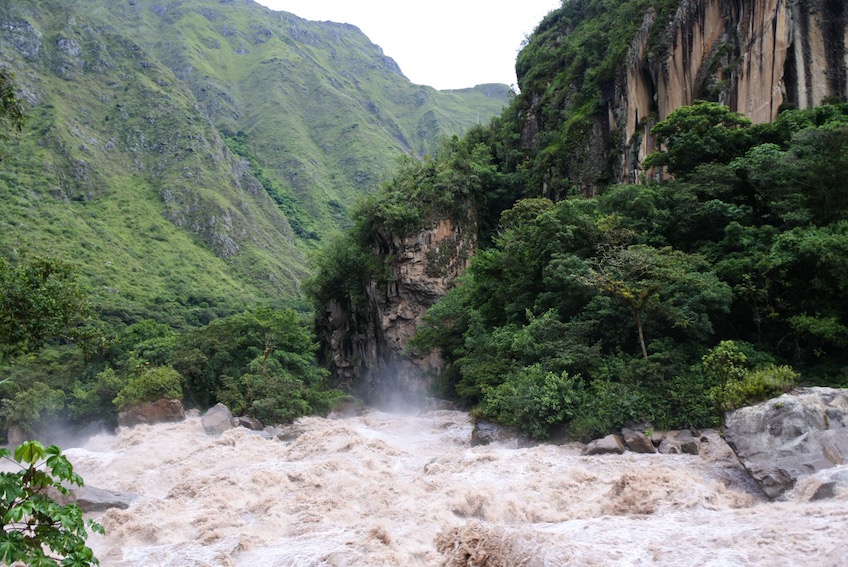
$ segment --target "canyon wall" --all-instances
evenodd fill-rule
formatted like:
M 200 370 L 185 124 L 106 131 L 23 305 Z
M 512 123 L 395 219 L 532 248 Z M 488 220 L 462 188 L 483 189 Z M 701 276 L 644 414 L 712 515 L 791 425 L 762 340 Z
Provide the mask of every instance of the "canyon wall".
M 607 101 L 610 115 L 602 117 L 610 131 L 620 130 L 622 134 L 614 176 L 620 182 L 638 181 L 641 160 L 656 148 L 649 132 L 651 127 L 677 109 L 699 99 L 718 101 L 759 123 L 773 120 L 782 106 L 806 108 L 820 104 L 828 98 L 846 99 L 848 70 L 848 5 L 842 0 L 683 0 L 671 24 L 659 35 L 661 46 L 650 52 L 654 14 L 647 14 L 641 30 L 634 39 L 627 62 L 616 81 L 615 98 Z
M 318 313 L 316 326 L 323 349 L 319 356 L 343 387 L 376 404 L 412 401 L 426 396 L 430 378 L 440 372 L 442 361 L 437 352 L 424 357 L 406 355 L 405 349 L 427 310 L 446 294 L 459 274 L 465 269 L 476 246 L 476 223 L 461 224 L 441 219 L 429 228 L 401 236 L 380 233 L 376 235 L 372 252 L 383 264 L 382 276 L 366 283 L 365 304 L 356 305 L 351 299 L 329 301 L 323 313 Z

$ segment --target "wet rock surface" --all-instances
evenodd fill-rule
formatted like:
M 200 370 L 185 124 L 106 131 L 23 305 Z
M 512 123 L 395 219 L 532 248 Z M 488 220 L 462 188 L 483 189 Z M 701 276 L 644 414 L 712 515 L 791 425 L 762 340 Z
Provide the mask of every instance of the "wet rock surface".
M 496 442 L 504 442 L 512 440 L 516 438 L 516 433 L 507 427 L 483 420 L 477 420 L 473 428 L 471 435 L 471 446 L 487 445 Z
M 800 478 L 845 463 L 848 455 L 848 390 L 825 388 L 804 388 L 754 406 L 742 408 L 728 414 L 726 420 L 725 438 L 758 485 L 769 498 L 776 499 L 793 487 Z
M 230 410 L 224 404 L 218 403 L 207 411 L 201 420 L 202 425 L 207 434 L 214 435 L 219 435 L 231 428 L 235 427 L 235 421 Z
M 132 503 L 140 497 L 136 494 L 116 491 L 87 486 L 72 489 L 70 495 L 61 494 L 57 491 L 51 491 L 51 496 L 59 505 L 76 504 L 84 512 L 93 512 L 104 511 L 113 508 L 124 510 L 130 507 Z

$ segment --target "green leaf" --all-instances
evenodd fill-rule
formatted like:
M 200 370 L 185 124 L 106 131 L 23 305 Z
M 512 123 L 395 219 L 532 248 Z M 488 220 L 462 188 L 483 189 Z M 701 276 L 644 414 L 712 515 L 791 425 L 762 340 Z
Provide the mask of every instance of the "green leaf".
M 23 443 L 16 448 L 14 452 L 14 457 L 17 462 L 25 462 L 29 464 L 33 464 L 45 457 L 45 448 L 39 441 L 31 440 Z

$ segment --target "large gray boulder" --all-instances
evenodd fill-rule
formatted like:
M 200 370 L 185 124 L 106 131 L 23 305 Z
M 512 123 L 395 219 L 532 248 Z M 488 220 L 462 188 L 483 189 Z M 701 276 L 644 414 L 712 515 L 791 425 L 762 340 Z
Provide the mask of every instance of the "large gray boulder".
M 725 439 L 762 490 L 770 499 L 775 499 L 794 486 L 799 478 L 847 462 L 848 456 L 848 390 L 825 388 L 804 388 L 754 406 L 742 408 L 726 415 Z
M 620 435 L 614 434 L 610 434 L 603 438 L 594 440 L 587 444 L 582 453 L 585 456 L 609 454 L 622 454 L 626 451 L 623 439 Z
M 206 433 L 210 435 L 220 435 L 225 431 L 235 427 L 236 423 L 229 408 L 222 403 L 218 403 L 207 411 L 201 420 L 202 425 Z
M 179 399 L 161 399 L 154 402 L 145 403 L 132 407 L 125 411 L 119 413 L 118 418 L 118 422 L 119 426 L 129 427 L 141 424 L 148 424 L 181 421 L 185 419 L 185 413 L 183 405 Z
M 126 509 L 140 496 L 132 493 L 119 492 L 87 486 L 71 489 L 69 494 L 64 494 L 51 487 L 48 491 L 48 495 L 61 505 L 65 505 L 73 503 L 78 505 L 83 512 L 94 512 L 103 511 L 111 508 Z

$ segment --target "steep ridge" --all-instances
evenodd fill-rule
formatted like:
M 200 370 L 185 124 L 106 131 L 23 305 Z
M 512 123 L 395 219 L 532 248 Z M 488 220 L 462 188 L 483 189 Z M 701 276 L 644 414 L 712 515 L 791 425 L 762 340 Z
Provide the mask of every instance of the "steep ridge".
M 527 150 L 538 151 L 553 129 L 561 128 L 553 110 L 574 114 L 587 114 L 581 127 L 572 129 L 571 155 L 561 156 L 546 172 L 546 184 L 555 187 L 557 179 L 566 179 L 590 196 L 610 182 L 638 181 L 643 158 L 655 148 L 649 129 L 677 109 L 699 99 L 721 102 L 758 123 L 773 120 L 782 106 L 810 108 L 829 98 L 846 99 L 848 12 L 842 2 L 821 0 L 757 0 L 749 3 L 726 0 L 684 0 L 680 2 L 631 2 L 634 11 L 641 5 L 640 25 L 625 50 L 605 52 L 604 65 L 609 66 L 620 56 L 614 72 L 595 71 L 591 101 L 575 95 L 585 85 L 582 74 L 575 84 L 574 67 L 565 67 L 561 57 L 574 57 L 562 48 L 564 37 L 599 15 L 567 5 L 543 21 L 518 60 L 519 84 L 525 96 L 520 110 L 523 116 L 522 139 Z
M 247 152 L 256 159 L 264 174 L 284 196 L 289 216 L 307 217 L 294 224 L 300 236 L 314 238 L 323 226 L 345 224 L 347 206 L 381 180 L 399 154 L 410 153 L 422 156 L 433 151 L 441 137 L 462 133 L 478 121 L 498 113 L 507 100 L 509 89 L 504 85 L 485 85 L 469 90 L 439 92 L 430 87 L 410 84 L 396 63 L 353 25 L 308 21 L 286 12 L 274 12 L 250 0 L 231 2 L 138 0 L 129 4 L 105 3 L 100 0 L 75 0 L 75 7 L 132 39 L 165 64 L 188 86 L 213 124 L 224 133 L 242 133 Z
M 311 22 L 249 2 L 125 2 L 30 0 L 0 4 L 0 62 L 12 69 L 31 117 L 24 131 L 3 149 L 0 249 L 7 254 L 30 248 L 58 255 L 79 265 L 85 286 L 105 316 L 129 322 L 144 316 L 184 325 L 174 312 L 198 312 L 194 325 L 257 303 L 301 305 L 300 282 L 308 273 L 304 249 L 348 220 L 346 209 L 360 195 L 372 189 L 399 155 L 429 153 L 440 136 L 457 134 L 498 111 L 509 97 L 506 85 L 486 85 L 460 91 L 443 92 L 409 83 L 392 60 L 352 25 Z

